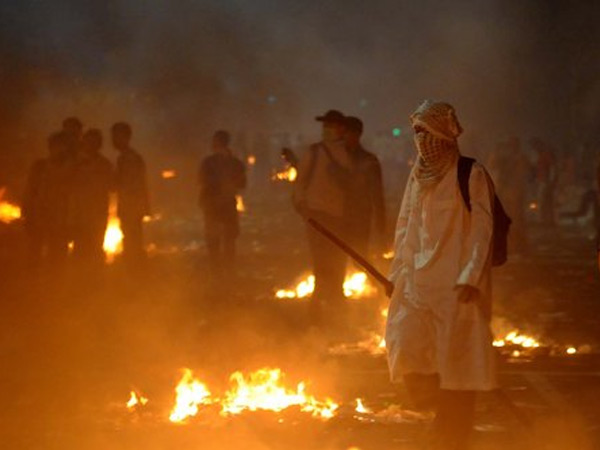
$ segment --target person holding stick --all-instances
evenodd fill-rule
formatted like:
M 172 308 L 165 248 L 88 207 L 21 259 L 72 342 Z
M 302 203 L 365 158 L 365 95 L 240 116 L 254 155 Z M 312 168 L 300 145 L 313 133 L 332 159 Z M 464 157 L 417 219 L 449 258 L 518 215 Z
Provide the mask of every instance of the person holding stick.
M 435 408 L 436 413 L 431 438 L 432 449 L 459 450 L 467 448 L 474 415 L 476 392 L 496 389 L 493 342 L 490 326 L 491 308 L 491 278 L 494 217 L 494 187 L 483 166 L 475 161 L 468 182 L 470 209 L 466 204 L 459 185 L 458 166 L 460 155 L 457 140 L 462 131 L 453 107 L 446 103 L 426 101 L 414 113 L 411 118 L 418 158 L 407 183 L 397 224 L 395 242 L 395 258 L 392 264 L 390 279 L 394 286 L 389 312 L 386 333 L 389 366 L 392 382 L 404 382 L 416 406 Z

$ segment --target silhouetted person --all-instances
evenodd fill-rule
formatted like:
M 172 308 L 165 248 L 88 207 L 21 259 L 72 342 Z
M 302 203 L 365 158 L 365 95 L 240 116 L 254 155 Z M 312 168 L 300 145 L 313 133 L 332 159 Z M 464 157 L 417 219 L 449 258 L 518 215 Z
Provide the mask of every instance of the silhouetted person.
M 294 194 L 294 207 L 305 218 L 312 218 L 346 241 L 352 237 L 345 218 L 347 193 L 347 182 L 336 174 L 351 170 L 352 161 L 344 143 L 345 123 L 346 117 L 338 111 L 331 110 L 315 119 L 322 123 L 322 141 L 312 145 L 300 158 Z M 307 230 L 309 247 L 315 279 L 315 289 L 312 297 L 311 312 L 315 320 L 319 320 L 323 303 L 332 306 L 340 306 L 344 300 L 343 287 L 347 262 L 347 256 L 327 239 L 308 226 Z
M 239 214 L 236 208 L 236 196 L 246 185 L 246 171 L 244 163 L 233 155 L 232 151 L 229 147 L 230 137 L 228 132 L 219 129 L 213 136 L 211 145 L 213 153 L 202 160 L 198 171 L 199 195 L 199 205 L 204 215 L 205 237 L 211 268 L 215 274 L 219 274 L 222 270 L 229 270 L 234 268 L 235 256 L 235 242 L 240 232 L 239 223 Z
M 531 144 L 537 155 L 536 178 L 538 189 L 538 197 L 541 220 L 544 225 L 551 226 L 555 225 L 555 194 L 558 178 L 556 155 L 550 146 L 542 141 L 538 138 L 531 139 Z
M 116 187 L 118 202 L 117 214 L 120 220 L 123 234 L 123 256 L 126 261 L 136 263 L 146 257 L 144 246 L 143 231 L 143 218 L 150 213 L 149 200 L 145 162 L 139 153 L 132 149 L 130 145 L 132 134 L 131 126 L 123 121 L 113 124 L 112 131 L 112 143 L 119 153 L 116 170 Z
M 103 142 L 101 131 L 95 129 L 90 129 L 83 136 L 80 150 L 74 172 L 73 188 L 70 205 L 70 215 L 74 239 L 74 256 L 81 262 L 90 264 L 101 265 L 104 259 L 103 242 L 108 219 L 109 195 L 114 183 L 113 167 L 109 160 L 100 153 Z
M 33 267 L 38 266 L 44 259 L 48 261 L 50 267 L 60 266 L 65 262 L 68 252 L 69 231 L 68 226 L 68 206 L 73 174 L 73 166 L 69 159 L 69 137 L 63 132 L 58 132 L 51 135 L 48 139 L 49 156 L 34 162 L 30 170 L 24 195 L 22 213 L 29 238 L 29 262 Z
M 69 117 L 64 120 L 62 126 L 62 130 L 65 134 L 68 144 L 67 158 L 71 160 L 71 161 L 75 161 L 78 155 L 80 150 L 83 131 L 83 125 L 80 119 L 73 116 L 74 117 Z
M 351 159 L 351 168 L 348 173 L 349 177 L 346 197 L 345 216 L 351 235 L 349 243 L 362 254 L 366 256 L 370 246 L 373 224 L 376 232 L 376 245 L 372 245 L 380 254 L 383 250 L 385 226 L 385 204 L 381 165 L 377 157 L 372 153 L 364 149 L 361 143 L 361 138 L 363 131 L 363 124 L 361 120 L 355 117 L 347 117 L 345 123 L 346 130 L 344 136 L 345 144 Z

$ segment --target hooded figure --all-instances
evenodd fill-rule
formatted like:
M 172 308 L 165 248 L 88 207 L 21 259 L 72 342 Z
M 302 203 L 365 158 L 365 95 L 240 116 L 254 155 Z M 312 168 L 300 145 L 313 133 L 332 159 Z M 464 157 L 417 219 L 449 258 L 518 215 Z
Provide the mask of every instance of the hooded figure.
M 457 164 L 460 156 L 457 140 L 462 131 L 454 110 L 450 104 L 426 101 L 411 116 L 418 159 L 408 180 L 397 224 L 395 240 L 395 258 L 392 264 L 390 279 L 395 286 L 390 305 L 386 334 L 389 365 L 392 381 L 404 381 L 414 401 L 422 406 L 436 406 L 437 412 L 433 432 L 434 448 L 463 449 L 471 429 L 474 409 L 475 391 L 493 390 L 496 385 L 491 331 L 489 324 L 491 312 L 491 250 L 493 226 L 493 185 L 483 167 L 476 162 L 473 166 L 469 182 L 472 210 L 468 210 L 461 195 L 458 181 Z

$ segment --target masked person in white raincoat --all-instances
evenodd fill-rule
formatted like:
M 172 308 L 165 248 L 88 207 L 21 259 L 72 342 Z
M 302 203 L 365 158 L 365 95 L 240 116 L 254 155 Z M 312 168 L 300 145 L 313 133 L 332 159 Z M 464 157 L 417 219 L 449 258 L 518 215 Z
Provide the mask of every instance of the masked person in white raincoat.
M 494 364 L 493 341 L 489 324 L 491 312 L 491 259 L 493 224 L 493 185 L 483 167 L 475 162 L 469 180 L 469 188 L 472 211 L 468 210 L 460 191 L 457 170 L 460 155 L 457 140 L 462 131 L 453 108 L 449 104 L 425 101 L 411 117 L 418 157 L 406 187 L 396 229 L 395 254 L 390 278 L 394 286 L 387 323 L 386 338 L 389 365 L 392 381 L 404 381 L 413 400 L 423 406 L 436 406 L 436 417 L 433 427 L 434 448 L 464 449 L 472 426 L 476 391 L 493 390 L 496 386 Z

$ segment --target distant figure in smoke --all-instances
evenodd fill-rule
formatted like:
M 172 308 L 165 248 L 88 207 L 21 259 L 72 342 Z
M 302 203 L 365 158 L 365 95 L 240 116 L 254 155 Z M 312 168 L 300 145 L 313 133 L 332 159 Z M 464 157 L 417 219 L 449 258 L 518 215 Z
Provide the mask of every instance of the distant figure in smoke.
M 73 166 L 69 160 L 70 141 L 68 136 L 63 132 L 58 132 L 51 135 L 48 139 L 49 156 L 34 162 L 30 170 L 24 195 L 22 213 L 29 238 L 29 263 L 33 268 L 38 267 L 43 260 L 47 260 L 49 268 L 62 266 L 68 255 L 69 230 L 68 225 L 68 207 L 73 175 Z
M 112 141 L 119 154 L 117 161 L 116 176 L 116 187 L 118 202 L 118 216 L 120 220 L 123 234 L 123 258 L 130 263 L 138 263 L 144 259 L 146 255 L 144 247 L 143 230 L 143 217 L 150 214 L 149 197 L 145 162 L 139 153 L 132 149 L 130 145 L 132 134 L 131 126 L 125 122 L 118 122 L 112 126 Z
M 113 167 L 109 160 L 100 153 L 103 142 L 100 130 L 90 129 L 83 136 L 80 150 L 75 168 L 73 186 L 70 205 L 70 216 L 74 239 L 74 256 L 81 262 L 94 265 L 102 265 L 104 258 L 103 241 L 108 219 L 109 195 L 114 183 Z
M 459 187 L 458 170 L 460 155 L 457 140 L 462 131 L 453 107 L 445 103 L 425 101 L 411 117 L 418 157 L 406 187 L 396 229 L 395 258 L 392 264 L 390 279 L 395 285 L 390 305 L 386 334 L 388 358 L 392 380 L 404 382 L 415 403 L 437 407 L 433 429 L 433 449 L 465 450 L 473 422 L 476 392 L 495 389 L 496 384 L 490 319 L 491 313 L 491 280 L 494 190 L 492 182 L 482 165 L 474 162 L 468 183 L 471 211 L 467 207 Z
M 355 117 L 347 117 L 345 121 L 345 129 L 344 140 L 351 162 L 351 170 L 338 173 L 340 177 L 345 177 L 346 191 L 345 210 L 344 217 L 347 222 L 351 236 L 349 242 L 359 253 L 366 256 L 369 251 L 372 226 L 374 225 L 376 233 L 376 245 L 372 245 L 378 253 L 383 253 L 385 228 L 385 201 L 381 166 L 377 156 L 363 148 L 361 141 L 363 130 L 363 124 L 361 120 Z
M 344 135 L 346 131 L 346 118 L 340 111 L 331 110 L 315 119 L 322 123 L 322 141 L 314 144 L 300 157 L 297 180 L 295 184 L 294 203 L 296 210 L 305 218 L 313 218 L 346 241 L 352 238 L 345 215 L 347 213 L 348 187 L 347 180 L 338 174 L 352 171 L 352 159 L 344 141 Z M 347 262 L 347 256 L 334 245 L 308 226 L 308 244 L 312 259 L 313 271 L 315 278 L 315 288 L 311 302 L 313 319 L 318 321 L 321 315 L 322 304 L 339 307 L 344 300 L 343 287 Z
M 208 251 L 210 264 L 214 274 L 218 275 L 224 270 L 230 270 L 234 268 L 235 258 L 235 241 L 239 234 L 239 214 L 236 208 L 236 195 L 246 187 L 246 168 L 242 161 L 233 155 L 233 151 L 229 148 L 230 134 L 226 131 L 220 130 L 214 133 L 212 140 L 212 148 L 213 154 L 204 158 L 201 162 L 198 175 L 199 191 L 199 205 L 204 214 L 205 232 L 205 238 Z
M 63 132 L 64 132 L 68 142 L 67 158 L 74 162 L 78 156 L 80 148 L 82 143 L 83 125 L 80 119 L 76 117 L 68 117 L 63 121 L 62 128 Z
M 542 223 L 547 226 L 553 226 L 555 223 L 555 194 L 558 178 L 556 157 L 555 153 L 550 146 L 538 138 L 531 139 L 531 145 L 537 154 L 536 177 L 538 188 L 538 196 L 539 206 Z

